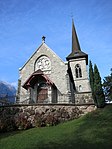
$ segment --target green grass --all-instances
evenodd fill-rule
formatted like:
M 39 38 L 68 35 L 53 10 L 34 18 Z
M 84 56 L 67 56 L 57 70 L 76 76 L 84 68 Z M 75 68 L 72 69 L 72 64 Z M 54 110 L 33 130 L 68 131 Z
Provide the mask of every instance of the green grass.
M 97 109 L 97 110 L 82 117 L 76 120 L 70 121 L 53 127 L 39 128 L 35 128 L 24 131 L 20 131 L 9 133 L 0 134 L 0 149 L 111 149 L 112 147 L 112 105 L 108 106 L 107 106 L 103 109 Z

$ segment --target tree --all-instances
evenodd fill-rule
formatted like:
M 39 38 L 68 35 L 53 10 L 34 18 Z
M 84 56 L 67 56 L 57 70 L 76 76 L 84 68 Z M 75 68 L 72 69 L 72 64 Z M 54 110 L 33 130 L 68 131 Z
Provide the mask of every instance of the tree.
M 103 82 L 103 86 L 106 99 L 110 101 L 112 101 L 112 67 L 111 70 L 111 74 L 104 78 Z
M 93 99 L 94 99 L 94 76 L 93 68 L 91 60 L 89 62 L 89 79 L 92 93 Z M 96 105 L 96 101 L 94 100 L 94 101 Z
M 100 74 L 98 70 L 96 63 L 94 66 L 94 99 L 97 105 L 97 107 L 102 108 L 100 107 L 104 107 L 105 103 L 105 98 L 102 87 L 101 79 Z

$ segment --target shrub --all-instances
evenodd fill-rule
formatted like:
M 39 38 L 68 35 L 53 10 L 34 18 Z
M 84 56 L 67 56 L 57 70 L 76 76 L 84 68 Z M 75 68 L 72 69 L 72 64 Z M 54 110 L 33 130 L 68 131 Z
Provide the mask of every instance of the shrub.
M 16 109 L 12 108 L 5 108 L 7 109 L 1 108 L 0 113 L 0 132 L 3 132 L 16 130 L 16 127 L 14 117 L 15 113 L 17 112 Z
M 53 126 L 58 124 L 59 122 L 58 118 L 53 115 L 50 114 L 46 116 L 46 118 L 45 122 L 46 126 Z
M 22 113 L 18 114 L 15 118 L 15 122 L 16 126 L 19 130 L 24 130 L 28 129 L 32 127 L 31 121 L 29 120 L 28 119 L 27 113 Z
M 34 123 L 36 127 L 41 127 L 45 126 L 45 118 L 42 116 L 45 114 L 41 113 L 41 114 L 37 112 L 35 115 L 34 119 Z
M 35 126 L 38 127 L 52 126 L 57 125 L 59 122 L 58 118 L 56 116 L 49 114 L 45 114 L 41 113 L 40 115 L 40 113 L 36 113 L 35 117 L 34 118 Z

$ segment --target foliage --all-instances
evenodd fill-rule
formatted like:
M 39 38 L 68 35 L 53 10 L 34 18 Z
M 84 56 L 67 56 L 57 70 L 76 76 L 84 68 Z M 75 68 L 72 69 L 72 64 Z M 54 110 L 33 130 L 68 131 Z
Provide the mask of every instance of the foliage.
M 17 128 L 21 130 L 25 130 L 31 128 L 32 126 L 31 122 L 28 118 L 27 113 L 20 113 L 16 116 L 15 120 L 15 124 Z
M 95 105 L 100 108 L 103 107 L 104 107 L 105 103 L 105 97 L 103 92 L 101 80 L 100 73 L 99 72 L 96 63 L 94 66 L 94 71 L 93 68 L 91 60 L 89 63 L 89 76 L 90 84 L 91 88 L 94 101 Z
M 112 100 L 112 68 L 111 70 L 111 74 L 104 78 L 103 83 L 104 91 L 106 99 L 110 101 Z
M 112 105 L 107 105 L 109 106 L 106 106 L 102 109 L 98 109 L 78 119 L 64 123 L 61 124 L 54 127 L 35 128 L 24 131 L 5 133 L 0 134 L 0 146 L 4 149 L 54 149 L 75 149 L 73 148 L 82 149 L 110 149 L 112 148 Z
M 3 132 L 16 130 L 16 127 L 14 117 L 15 113 L 19 112 L 18 111 L 18 109 L 14 108 L 6 108 L 8 109 L 1 108 L 0 111 L 0 132 Z
M 34 125 L 37 127 L 41 127 L 45 126 L 45 119 L 43 118 L 43 114 L 38 112 L 35 114 L 34 121 Z
M 52 126 L 57 125 L 59 122 L 58 118 L 52 114 L 48 114 L 44 115 L 41 113 L 41 114 L 37 112 L 35 115 L 34 119 L 35 123 L 35 126 L 38 127 Z
M 92 92 L 93 98 L 94 100 L 94 73 L 92 63 L 93 62 L 89 61 L 89 76 L 90 84 Z M 95 101 L 94 101 L 95 103 L 97 102 Z
M 61 108 L 55 109 L 51 108 L 47 111 L 45 113 L 40 111 L 41 112 L 36 112 L 35 116 L 34 117 L 34 126 L 38 127 L 53 126 L 54 126 L 62 122 L 63 122 L 74 119 L 79 118 L 82 113 L 81 112 L 77 107 L 73 108 L 70 113 L 63 107 Z
M 14 120 L 13 117 L 6 116 L 8 117 L 2 117 L 0 120 L 0 132 L 12 131 L 15 130 Z
M 19 110 L 18 108 L 14 108 L 8 107 L 10 108 L 6 107 L 8 108 L 1 108 L 0 111 L 0 132 L 15 131 L 13 130 L 22 129 L 20 130 L 25 129 L 27 129 L 32 127 L 31 121 L 29 120 L 26 113 L 25 113 L 20 112 L 19 114 Z
M 104 107 L 105 103 L 105 98 L 102 87 L 100 74 L 98 70 L 96 63 L 94 66 L 94 100 L 97 105 L 97 107 L 102 108 L 100 107 Z
M 59 122 L 58 118 L 53 115 L 54 114 L 50 114 L 46 116 L 46 118 L 45 122 L 46 126 L 53 126 L 58 124 Z
M 4 132 L 14 130 L 25 130 L 34 127 L 38 127 L 53 126 L 59 124 L 59 123 L 74 119 L 79 118 L 81 115 L 82 114 L 78 107 L 74 107 L 70 110 L 65 108 L 66 107 L 60 107 L 56 108 L 50 107 L 46 109 L 45 107 L 39 109 L 38 106 L 36 109 L 30 108 L 26 107 L 28 108 L 23 107 L 19 108 L 15 107 L 5 107 L 0 109 L 0 132 Z

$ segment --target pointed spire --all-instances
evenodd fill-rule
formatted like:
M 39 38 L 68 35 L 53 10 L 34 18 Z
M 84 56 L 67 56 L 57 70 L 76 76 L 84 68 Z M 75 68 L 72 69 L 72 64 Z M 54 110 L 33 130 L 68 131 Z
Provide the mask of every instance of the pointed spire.
M 86 64 L 88 64 L 88 55 L 86 53 L 82 52 L 80 46 L 77 35 L 75 28 L 74 22 L 72 18 L 72 50 L 70 54 L 66 57 L 67 61 L 69 61 L 71 59 L 84 58 L 85 56 L 86 60 Z
M 75 28 L 73 18 L 72 21 L 72 53 L 77 53 L 75 52 L 81 51 L 80 46 L 77 35 Z

